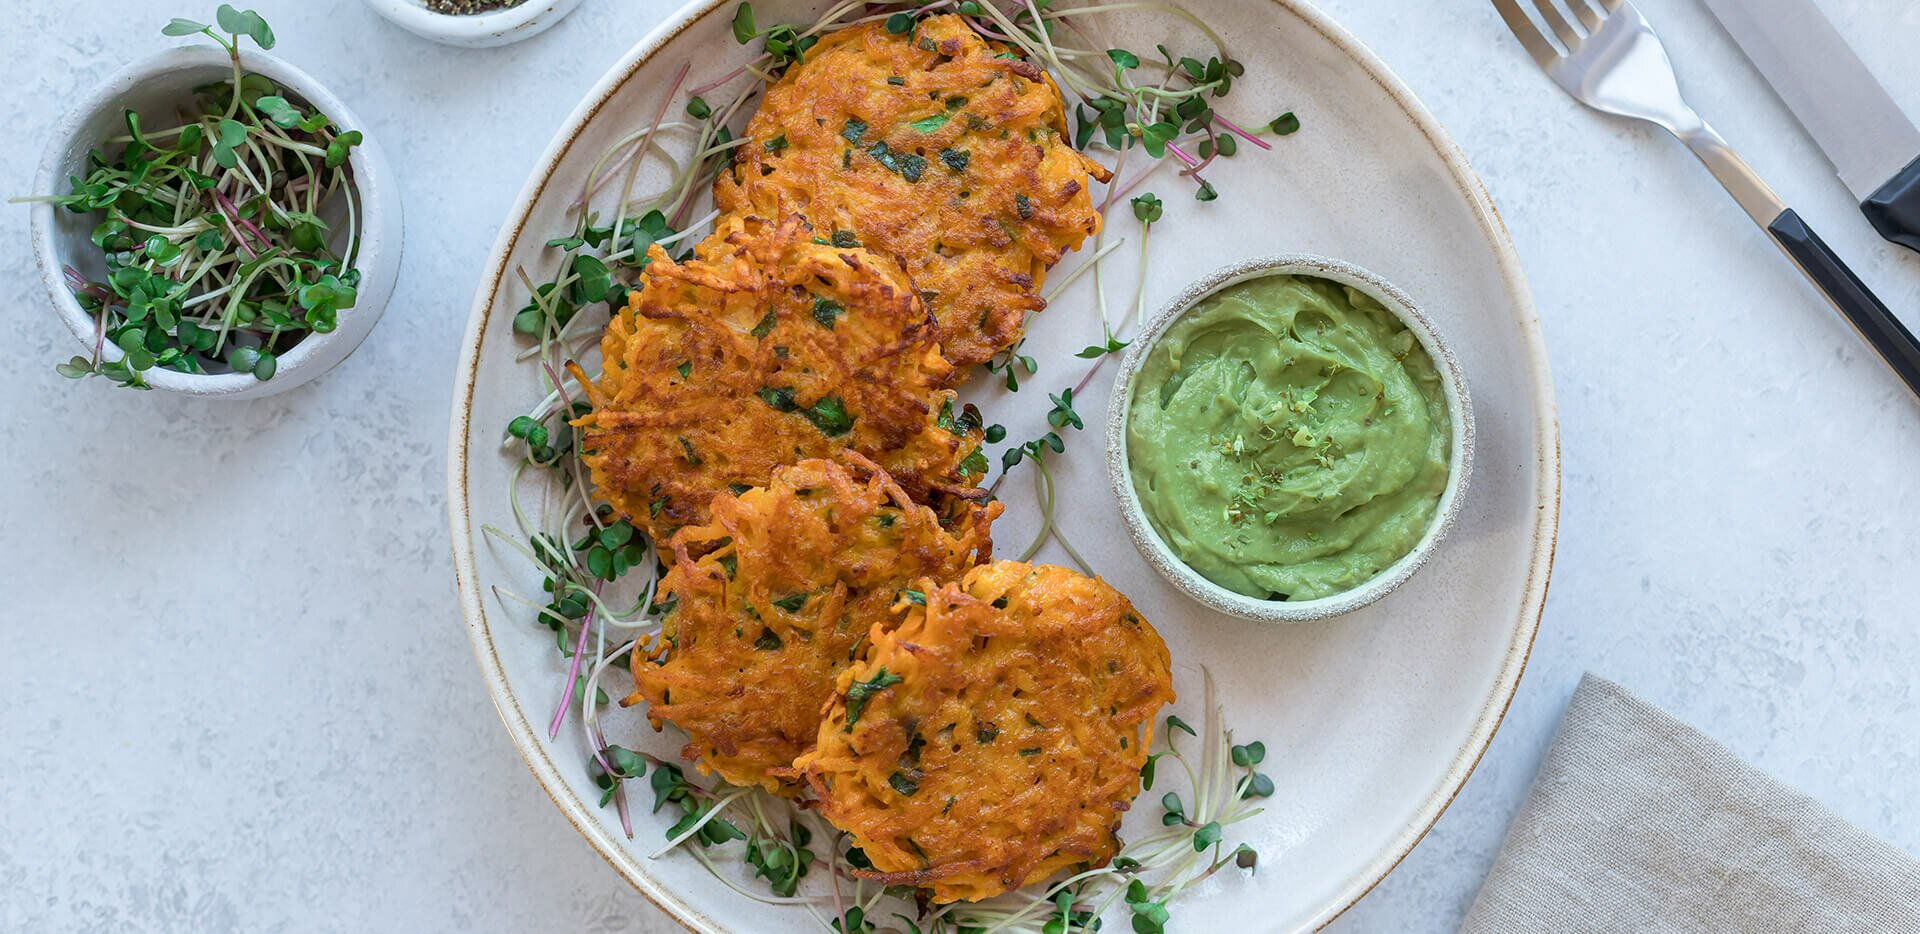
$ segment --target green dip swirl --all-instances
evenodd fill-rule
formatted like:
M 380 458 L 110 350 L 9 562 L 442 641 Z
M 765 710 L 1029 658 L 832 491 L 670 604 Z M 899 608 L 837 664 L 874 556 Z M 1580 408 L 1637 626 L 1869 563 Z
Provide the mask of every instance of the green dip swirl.
M 1427 351 L 1401 321 L 1371 296 L 1319 277 L 1272 275 L 1232 285 L 1195 305 L 1153 345 L 1136 377 L 1126 425 L 1130 474 L 1148 521 L 1178 559 L 1217 584 L 1242 594 L 1280 600 L 1308 600 L 1339 594 L 1368 581 L 1417 546 L 1433 521 L 1450 472 L 1451 420 L 1440 376 Z

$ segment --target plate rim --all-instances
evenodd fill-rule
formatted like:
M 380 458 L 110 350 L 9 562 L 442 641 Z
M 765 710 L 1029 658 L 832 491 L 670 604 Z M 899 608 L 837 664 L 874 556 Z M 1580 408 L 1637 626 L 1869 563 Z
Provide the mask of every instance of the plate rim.
M 1346 56 L 1402 110 L 1447 168 L 1449 178 L 1470 206 L 1495 257 L 1504 289 L 1516 302 L 1516 320 L 1536 389 L 1534 471 L 1541 486 L 1522 606 L 1492 689 L 1440 782 L 1402 829 L 1373 859 L 1346 879 L 1332 899 L 1313 913 L 1302 929 L 1322 929 L 1371 891 L 1406 858 L 1457 797 L 1483 757 L 1513 701 L 1539 631 L 1556 554 L 1562 490 L 1560 437 L 1556 398 L 1539 315 L 1511 235 L 1479 176 L 1455 141 L 1418 96 L 1368 45 L 1308 0 L 1268 0 L 1305 23 Z M 647 61 L 703 17 L 733 0 L 698 0 L 685 5 L 649 31 L 611 65 L 562 122 L 519 191 L 485 261 L 464 330 L 451 407 L 447 467 L 449 529 L 463 621 L 492 702 L 520 756 L 548 798 L 608 866 L 677 923 L 700 934 L 734 934 L 645 872 L 575 795 L 558 793 L 565 781 L 508 684 L 487 623 L 475 561 L 467 471 L 473 399 L 489 313 L 513 249 L 561 161 L 591 121 Z

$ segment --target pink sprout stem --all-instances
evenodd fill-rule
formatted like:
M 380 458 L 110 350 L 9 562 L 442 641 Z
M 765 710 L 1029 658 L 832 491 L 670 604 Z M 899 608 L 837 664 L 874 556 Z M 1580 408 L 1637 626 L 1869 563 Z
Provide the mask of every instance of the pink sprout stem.
M 698 96 L 718 88 L 732 81 L 746 72 L 747 65 L 743 64 L 717 79 L 690 89 L 688 93 L 694 96 Z
M 556 739 L 570 703 L 575 684 L 578 678 L 581 661 L 597 608 L 597 604 L 588 607 L 588 612 L 583 618 L 579 637 L 569 667 L 568 677 L 564 685 L 555 714 L 550 723 L 549 732 L 549 740 Z M 597 582 L 593 589 L 596 598 L 600 593 L 601 585 Z
M 981 22 L 974 17 L 963 17 L 963 22 L 978 35 L 990 41 L 1011 42 L 1011 38 L 999 30 L 998 25 Z
M 1114 198 L 1125 198 L 1140 187 L 1151 175 L 1150 169 L 1148 172 L 1143 172 L 1126 185 L 1120 188 Z
M 1264 150 L 1272 150 L 1272 145 L 1243 129 L 1231 121 L 1215 112 L 1212 118 L 1234 134 Z
M 77 293 L 109 301 L 113 300 L 116 296 L 99 285 L 87 282 L 79 271 L 71 265 L 62 267 L 70 290 Z
M 694 196 L 690 192 L 681 202 L 669 222 L 669 226 L 678 231 L 681 227 L 695 200 Z
M 227 195 L 215 188 L 212 193 L 220 212 L 234 235 L 237 246 L 251 258 L 257 257 L 257 253 L 247 245 L 242 229 L 253 234 L 263 245 L 271 246 L 270 242 L 263 231 L 249 221 L 239 216 L 238 209 Z
M 1166 145 L 1167 150 L 1173 154 L 1186 164 L 1191 170 L 1200 164 L 1196 158 L 1187 153 L 1174 143 L 1168 142 Z
M 1220 155 L 1217 140 L 1212 140 L 1212 144 L 1205 158 L 1199 164 L 1182 171 L 1182 176 L 1197 177 L 1199 172 L 1211 164 Z
M 550 362 L 543 361 L 542 364 L 553 384 L 555 389 L 559 394 L 566 414 L 571 418 L 573 405 L 570 395 L 564 387 L 564 380 Z
M 571 205 L 574 210 L 584 209 L 588 201 L 631 161 L 642 157 L 666 115 L 668 109 L 689 72 L 692 63 L 688 62 L 682 65 L 661 101 L 660 105 L 648 129 L 638 143 L 604 172 L 591 188 Z
M 630 840 L 633 836 L 633 831 L 630 812 L 625 793 L 624 779 L 616 779 L 614 800 L 624 833 Z M 594 745 L 594 758 L 608 776 L 614 776 L 614 770 L 604 754 L 608 745 L 596 719 L 590 726 Z

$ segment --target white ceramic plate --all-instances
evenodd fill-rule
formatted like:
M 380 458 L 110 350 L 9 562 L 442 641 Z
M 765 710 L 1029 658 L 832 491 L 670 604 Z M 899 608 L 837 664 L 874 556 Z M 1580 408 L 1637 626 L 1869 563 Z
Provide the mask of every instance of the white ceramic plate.
M 1558 514 L 1558 445 L 1550 382 L 1537 321 L 1513 248 L 1482 187 L 1452 142 L 1411 93 L 1358 41 L 1301 0 L 1190 0 L 1190 7 L 1228 38 L 1247 70 L 1221 111 L 1255 124 L 1292 109 L 1305 125 L 1266 154 L 1249 147 L 1208 173 L 1223 197 L 1203 206 L 1165 169 L 1147 186 L 1167 200 L 1145 279 L 1150 311 L 1196 277 L 1236 259 L 1288 251 L 1348 259 L 1402 286 L 1446 332 L 1476 399 L 1475 479 L 1456 528 L 1425 570 L 1380 603 L 1333 621 L 1289 627 L 1264 626 L 1207 612 L 1164 582 L 1132 548 L 1105 480 L 1100 424 L 1072 433 L 1057 466 L 1063 528 L 1097 571 L 1127 592 L 1167 638 L 1176 662 L 1177 711 L 1198 723 L 1200 665 L 1211 668 L 1237 741 L 1264 740 L 1277 793 L 1242 835 L 1263 854 L 1257 877 L 1223 872 L 1175 906 L 1181 930 L 1313 929 L 1345 910 L 1400 861 L 1456 794 L 1498 726 L 1525 664 L 1547 589 Z M 539 578 L 516 554 L 482 539 L 482 524 L 509 528 L 510 459 L 498 447 L 504 425 L 542 393 L 534 370 L 515 362 L 511 315 L 526 299 L 512 268 L 540 269 L 546 240 L 571 228 L 564 214 L 590 164 L 620 135 L 645 125 L 678 68 L 691 61 L 693 84 L 718 76 L 749 56 L 730 36 L 731 0 L 696 2 L 639 42 L 578 106 L 530 178 L 488 261 L 472 313 L 454 401 L 450 457 L 450 505 L 456 569 L 470 637 L 497 707 L 522 754 L 565 816 L 637 889 L 696 931 L 802 930 L 807 915 L 761 905 L 730 891 L 683 853 L 650 861 L 665 825 L 638 808 L 636 840 L 625 840 L 613 811 L 598 808 L 577 723 L 549 742 L 545 728 L 566 670 L 548 630 L 491 595 L 493 585 L 538 594 Z M 1078 381 L 1088 365 L 1072 354 L 1099 337 L 1088 275 L 1033 322 L 1028 345 L 1041 370 L 1016 397 L 977 378 L 968 393 L 1017 440 L 1040 433 L 1049 393 Z M 1001 492 L 1009 507 L 995 534 L 1002 556 L 1016 554 L 1039 526 L 1025 469 Z M 654 736 L 631 710 L 604 718 L 611 740 L 671 754 L 678 740 Z M 1116 43 L 1143 50 L 1171 37 L 1164 18 L 1112 22 Z M 760 24 L 812 21 L 817 4 L 763 1 L 755 5 Z M 1098 420 L 1116 367 L 1108 365 L 1081 396 L 1078 411 Z M 1110 297 L 1126 302 L 1135 266 L 1129 258 L 1106 268 Z M 1137 226 L 1122 206 L 1108 236 L 1137 237 Z M 1176 55 L 1199 49 L 1196 40 L 1173 31 Z M 1155 809 L 1141 806 L 1133 817 L 1152 823 Z M 1040 560 L 1066 561 L 1052 544 Z

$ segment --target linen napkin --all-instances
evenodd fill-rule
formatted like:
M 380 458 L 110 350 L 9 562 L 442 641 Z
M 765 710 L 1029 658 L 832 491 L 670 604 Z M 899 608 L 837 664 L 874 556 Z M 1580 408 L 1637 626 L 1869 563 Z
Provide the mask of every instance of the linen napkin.
M 1462 927 L 1463 932 L 1606 931 L 1764 932 L 1769 931 L 1920 931 L 1920 863 L 1740 760 L 1728 749 L 1607 680 L 1587 674 L 1576 691 L 1529 796 Z

